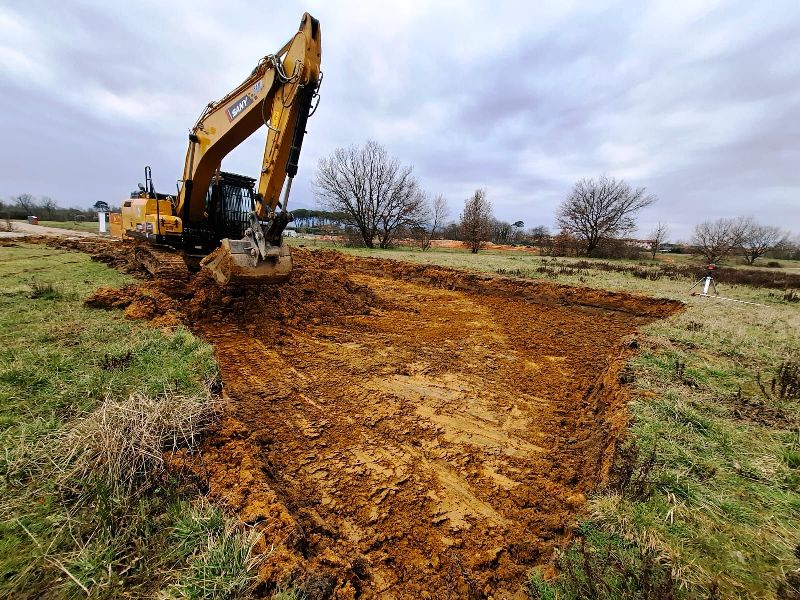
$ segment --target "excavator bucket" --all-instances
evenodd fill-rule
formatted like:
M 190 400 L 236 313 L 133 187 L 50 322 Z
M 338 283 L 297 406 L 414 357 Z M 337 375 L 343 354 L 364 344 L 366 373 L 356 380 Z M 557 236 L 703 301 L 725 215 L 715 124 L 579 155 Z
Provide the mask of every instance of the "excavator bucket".
M 220 285 L 252 286 L 276 284 L 288 281 L 292 270 L 292 259 L 289 247 L 283 243 L 279 246 L 269 246 L 265 258 L 261 258 L 258 250 L 248 238 L 240 240 L 223 239 L 219 248 L 204 258 L 201 262 L 202 268 L 208 270 Z

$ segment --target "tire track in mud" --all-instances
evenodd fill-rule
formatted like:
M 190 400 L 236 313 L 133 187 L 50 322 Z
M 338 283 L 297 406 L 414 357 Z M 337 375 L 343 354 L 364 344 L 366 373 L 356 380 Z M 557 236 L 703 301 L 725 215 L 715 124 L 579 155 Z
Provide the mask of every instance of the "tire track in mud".
M 170 292 L 156 280 L 124 291 L 99 290 L 95 303 L 122 306 L 136 316 L 158 320 L 160 314 L 171 314 L 214 345 L 227 397 L 220 427 L 205 441 L 202 464 L 194 468 L 208 481 L 209 493 L 265 532 L 258 549 L 269 554 L 260 570 L 261 594 L 290 579 L 302 585 L 310 598 L 518 598 L 529 567 L 549 562 L 553 549 L 565 542 L 586 494 L 599 485 L 608 473 L 616 443 L 626 427 L 625 391 L 618 377 L 631 351 L 622 341 L 640 325 L 679 310 L 679 303 L 397 263 L 351 258 L 337 253 L 296 251 L 294 280 L 284 287 L 238 293 L 216 289 L 199 279 L 184 292 Z

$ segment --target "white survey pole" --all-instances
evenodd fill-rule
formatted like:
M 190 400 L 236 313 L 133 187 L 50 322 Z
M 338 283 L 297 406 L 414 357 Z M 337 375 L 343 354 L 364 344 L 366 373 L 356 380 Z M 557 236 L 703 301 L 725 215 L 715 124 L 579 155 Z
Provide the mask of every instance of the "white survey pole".
M 106 213 L 101 211 L 99 213 L 98 211 L 99 232 L 102 233 L 106 233 Z

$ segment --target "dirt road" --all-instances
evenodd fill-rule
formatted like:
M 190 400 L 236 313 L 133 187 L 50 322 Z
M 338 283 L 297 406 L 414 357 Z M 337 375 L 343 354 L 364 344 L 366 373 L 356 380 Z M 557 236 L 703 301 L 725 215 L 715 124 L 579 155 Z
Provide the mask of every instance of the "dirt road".
M 0 231 L 0 239 L 12 239 L 21 238 L 29 236 L 48 236 L 88 238 L 95 237 L 100 237 L 98 233 L 65 229 L 40 225 L 33 225 L 23 221 L 11 221 L 12 231 Z
M 265 532 L 259 550 L 269 554 L 260 570 L 261 594 L 288 580 L 302 585 L 310 598 L 518 598 L 529 567 L 549 562 L 553 549 L 563 543 L 585 498 L 607 475 L 616 443 L 627 424 L 621 373 L 630 349 L 625 341 L 639 325 L 678 310 L 678 303 L 384 261 L 348 258 L 338 253 L 298 251 L 292 284 L 260 290 L 219 290 L 200 276 L 183 292 L 168 282 L 151 281 L 122 291 L 102 290 L 89 302 L 102 306 L 126 306 L 127 314 L 162 324 L 183 323 L 214 345 L 228 399 L 219 429 L 206 441 L 201 465 L 185 460 L 208 484 L 209 493 Z

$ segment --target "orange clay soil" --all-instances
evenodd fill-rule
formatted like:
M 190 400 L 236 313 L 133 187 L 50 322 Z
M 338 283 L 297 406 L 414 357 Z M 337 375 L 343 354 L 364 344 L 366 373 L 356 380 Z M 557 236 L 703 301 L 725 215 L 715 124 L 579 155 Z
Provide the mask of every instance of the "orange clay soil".
M 630 337 L 638 326 L 681 309 L 677 302 L 374 259 L 358 259 L 335 252 L 294 250 L 295 271 L 289 284 L 261 289 L 221 290 L 202 272 L 186 285 L 152 279 L 121 290 L 102 289 L 86 301 L 95 306 L 124 307 L 127 315 L 163 325 L 183 324 L 215 346 L 226 397 L 219 425 L 206 437 L 201 457 L 174 457 L 207 482 L 208 494 L 264 533 L 256 549 L 264 554 L 257 593 L 267 596 L 276 585 L 294 581 L 311 598 L 520 598 L 528 569 L 550 562 L 553 550 L 565 543 L 587 494 L 604 482 L 627 422 L 624 364 L 635 346 Z

